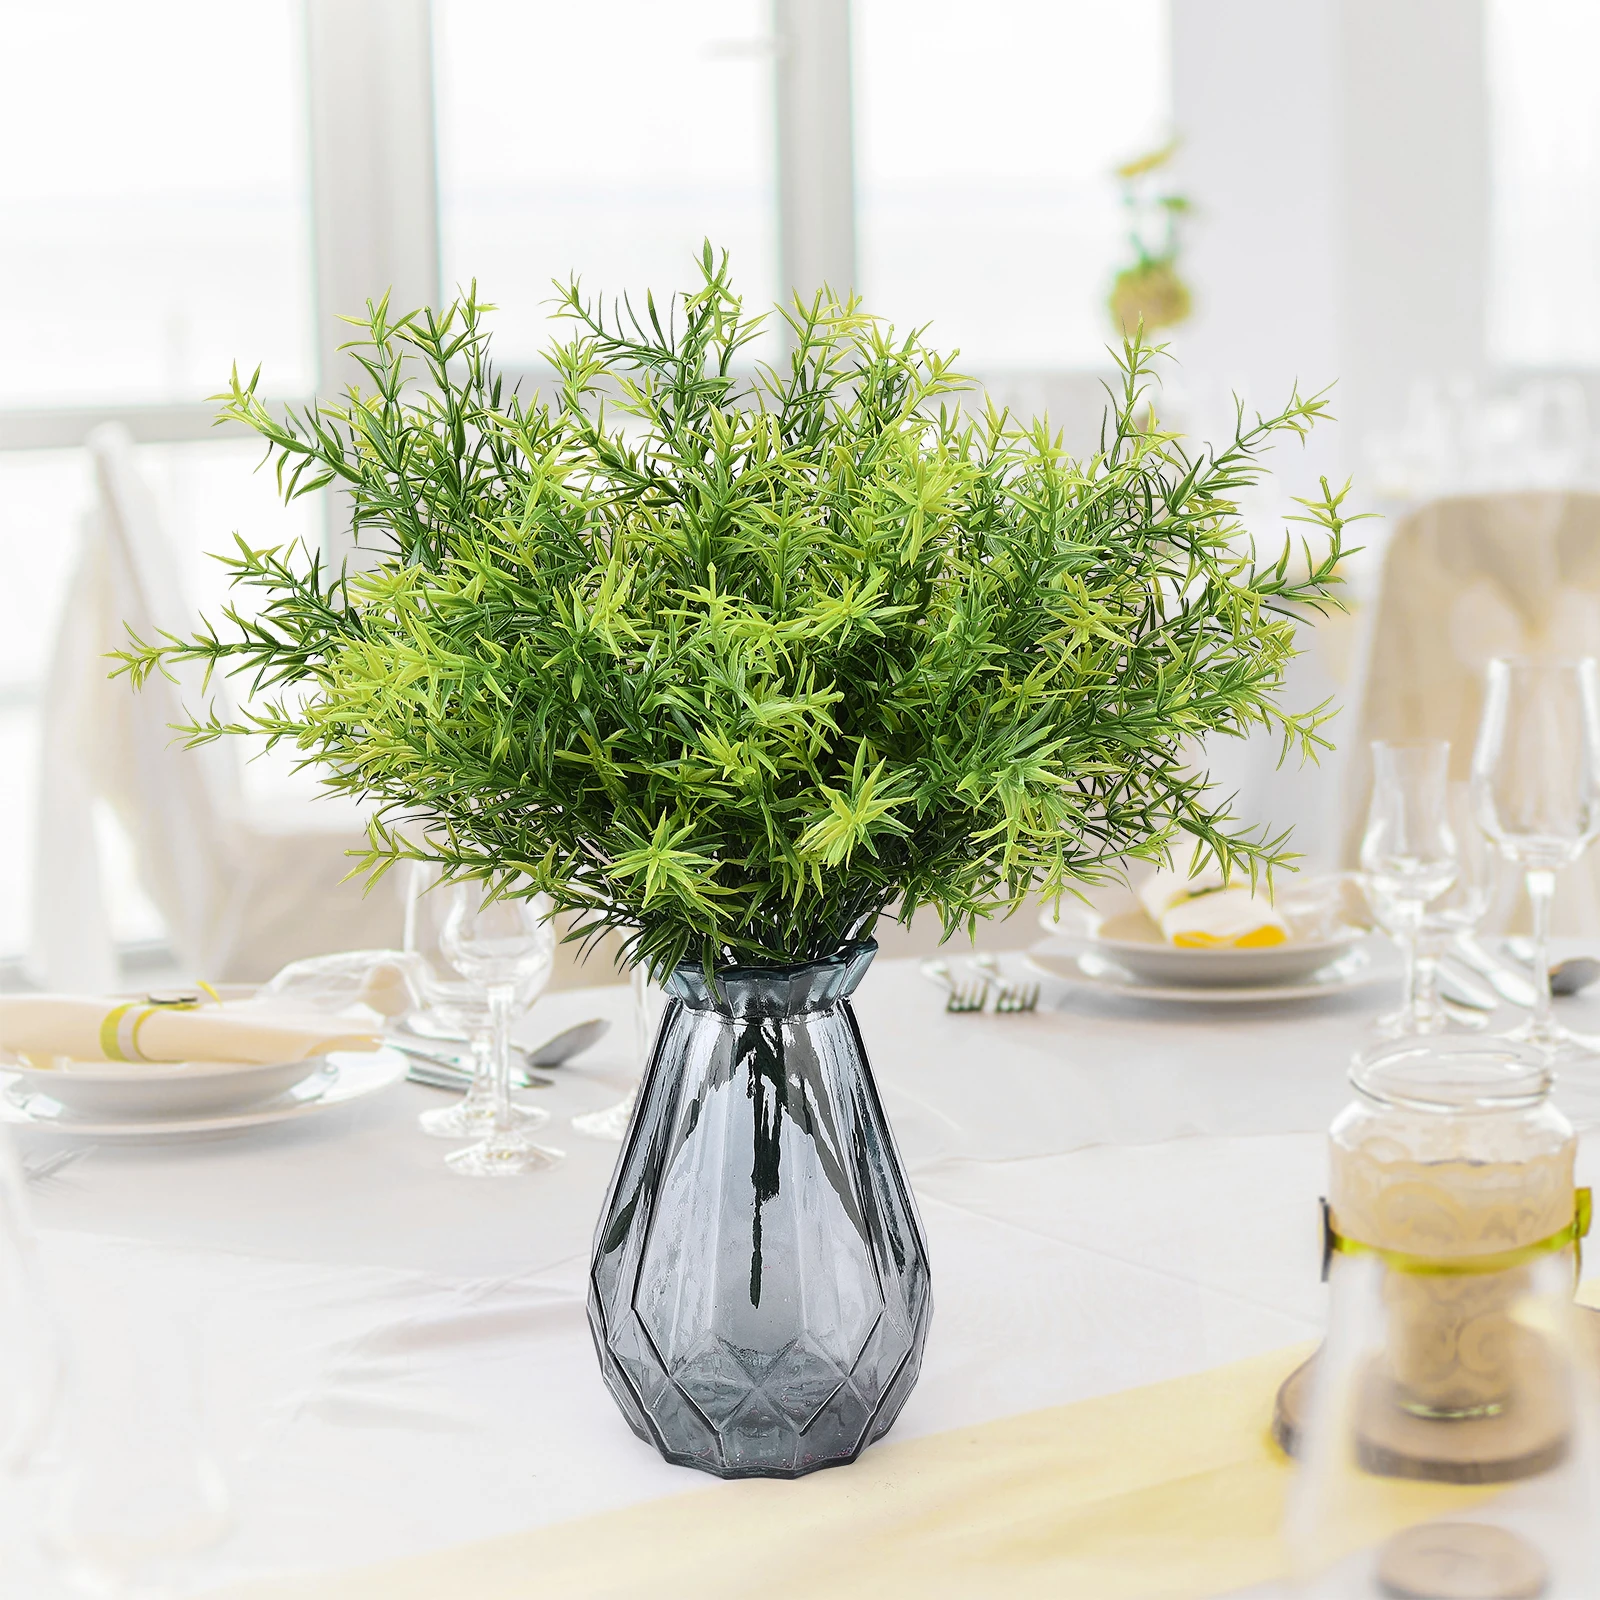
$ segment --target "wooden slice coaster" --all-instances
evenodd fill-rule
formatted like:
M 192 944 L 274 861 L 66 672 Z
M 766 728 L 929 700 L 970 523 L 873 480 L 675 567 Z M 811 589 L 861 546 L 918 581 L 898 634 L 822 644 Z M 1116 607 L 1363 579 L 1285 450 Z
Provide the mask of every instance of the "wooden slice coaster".
M 1384 1595 L 1396 1600 L 1536 1600 L 1546 1592 L 1550 1576 L 1544 1558 L 1526 1540 L 1506 1529 L 1492 1525 L 1465 1523 L 1430 1523 L 1403 1531 L 1388 1542 L 1379 1556 L 1376 1575 Z
M 1561 1374 L 1543 1365 L 1524 1372 L 1515 1403 L 1496 1416 L 1447 1420 L 1426 1419 L 1406 1411 L 1396 1400 L 1394 1386 L 1378 1374 L 1369 1374 L 1363 1385 L 1359 1456 L 1365 1470 L 1388 1477 L 1470 1484 L 1507 1482 L 1539 1474 L 1562 1460 L 1568 1441 L 1567 1399 Z M 1289 1456 L 1297 1455 L 1309 1409 L 1317 1354 L 1287 1377 L 1277 1393 L 1272 1425 L 1273 1436 Z M 1582 1328 L 1600 1359 L 1600 1312 L 1578 1307 Z

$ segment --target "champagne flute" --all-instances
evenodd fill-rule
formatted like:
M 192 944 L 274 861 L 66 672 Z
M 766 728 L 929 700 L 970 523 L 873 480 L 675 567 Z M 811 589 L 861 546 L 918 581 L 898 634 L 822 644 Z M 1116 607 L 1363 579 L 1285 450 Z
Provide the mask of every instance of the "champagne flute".
M 456 970 L 486 993 L 490 1028 L 492 1081 L 489 1125 L 484 1140 L 445 1158 L 449 1166 L 469 1176 L 511 1176 L 553 1165 L 564 1153 L 533 1143 L 510 1097 L 511 1024 L 520 997 L 530 1002 L 547 981 L 553 965 L 554 937 L 549 922 L 550 903 L 545 896 L 488 895 L 459 883 L 452 890 L 449 912 L 440 936 L 440 948 Z
M 1578 860 L 1600 832 L 1600 669 L 1592 657 L 1579 660 L 1496 658 L 1489 663 L 1485 698 L 1471 771 L 1477 822 L 1503 855 L 1522 870 L 1532 912 L 1535 1004 L 1531 1019 L 1509 1035 L 1555 1060 L 1593 1055 L 1597 1047 L 1554 1021 L 1551 1004 L 1548 943 L 1556 874 Z
M 1380 1031 L 1393 1036 L 1436 1033 L 1444 1030 L 1449 1018 L 1438 1001 L 1436 982 L 1437 955 L 1421 940 L 1427 905 L 1450 889 L 1458 875 L 1456 842 L 1449 821 L 1448 742 L 1440 740 L 1406 742 L 1373 741 L 1374 787 L 1359 859 L 1377 914 L 1400 946 L 1404 960 L 1404 996 L 1401 1010 L 1379 1020 Z

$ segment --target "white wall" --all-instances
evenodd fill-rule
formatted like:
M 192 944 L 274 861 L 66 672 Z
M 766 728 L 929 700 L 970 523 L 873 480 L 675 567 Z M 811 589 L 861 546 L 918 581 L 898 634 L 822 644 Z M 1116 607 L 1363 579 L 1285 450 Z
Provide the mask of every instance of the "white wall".
M 1400 423 L 1415 379 L 1483 375 L 1488 211 L 1487 117 L 1480 0 L 1173 0 L 1173 97 L 1185 190 L 1198 207 L 1187 257 L 1197 314 L 1174 342 L 1190 390 L 1211 397 L 1236 388 L 1254 408 L 1279 404 L 1295 381 L 1312 390 L 1333 381 L 1336 425 L 1318 428 L 1305 451 L 1281 448 L 1273 463 L 1283 494 L 1312 493 L 1318 476 L 1357 478 L 1350 509 L 1371 507 L 1361 481 L 1364 439 Z M 1240 795 L 1240 814 L 1279 827 L 1294 822 L 1297 846 L 1315 862 L 1332 862 L 1336 853 L 1342 760 L 1325 758 L 1321 770 L 1276 769 L 1277 744 L 1258 738 L 1242 749 L 1229 740 L 1212 747 L 1213 772 Z M 1312 644 L 1293 670 L 1291 703 L 1306 706 L 1343 689 L 1347 639 Z M 1344 747 L 1360 737 L 1348 712 L 1330 730 Z M 1359 543 L 1381 547 L 1382 526 L 1364 522 L 1355 532 Z

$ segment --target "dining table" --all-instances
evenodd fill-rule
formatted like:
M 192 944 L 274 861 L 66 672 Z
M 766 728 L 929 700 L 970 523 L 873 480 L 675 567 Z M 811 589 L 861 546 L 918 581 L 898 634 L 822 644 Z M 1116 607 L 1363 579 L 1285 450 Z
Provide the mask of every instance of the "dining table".
M 614 1024 L 601 1042 L 522 1097 L 552 1113 L 538 1137 L 566 1153 L 557 1167 L 508 1180 L 467 1179 L 445 1168 L 447 1145 L 418 1131 L 418 1113 L 445 1102 L 440 1090 L 411 1083 L 283 1125 L 173 1142 L 106 1141 L 28 1191 L 43 1279 L 68 1341 L 85 1318 L 165 1316 L 194 1342 L 205 1433 L 227 1485 L 229 1534 L 188 1568 L 185 1594 L 374 1595 L 361 1573 L 440 1561 L 485 1543 L 570 1526 L 593 1559 L 586 1577 L 547 1588 L 535 1562 L 520 1593 L 607 1596 L 646 1592 L 616 1567 L 633 1513 L 652 1506 L 741 1507 L 740 1488 L 667 1463 L 630 1432 L 602 1383 L 585 1314 L 593 1229 L 620 1146 L 574 1131 L 570 1118 L 615 1103 L 640 1073 L 629 989 L 614 985 L 547 994 L 518 1025 L 527 1042 L 593 1016 Z M 1391 964 L 1366 985 L 1314 1000 L 1157 1002 L 1028 971 L 1008 953 L 1010 975 L 1042 986 L 1033 1012 L 952 1014 L 914 960 L 879 960 L 860 985 L 854 1007 L 928 1240 L 935 1306 L 920 1379 L 887 1439 L 831 1473 L 838 1493 L 874 1482 L 875 1460 L 991 1423 L 1183 1379 L 1315 1340 L 1324 1318 L 1319 1200 L 1326 1184 L 1325 1130 L 1351 1095 L 1348 1065 L 1399 992 Z M 705 1543 L 705 1585 L 690 1572 L 658 1594 L 807 1593 L 738 1568 L 746 1552 Z M 1584 1127 L 1600 1104 L 1600 1065 L 1563 1076 L 1557 1098 Z M 23 1157 L 63 1147 L 59 1133 L 13 1129 Z M 1600 1001 L 1560 1001 L 1564 1019 L 1600 1031 Z M 761 1486 L 780 1529 L 785 1502 L 808 1481 Z M 467 1580 L 415 1591 L 476 1600 Z M 1588 1181 L 1596 1151 L 1584 1141 L 1578 1181 Z M 109 1312 L 102 1284 L 123 1286 Z M 805 1569 L 803 1541 L 785 1567 Z

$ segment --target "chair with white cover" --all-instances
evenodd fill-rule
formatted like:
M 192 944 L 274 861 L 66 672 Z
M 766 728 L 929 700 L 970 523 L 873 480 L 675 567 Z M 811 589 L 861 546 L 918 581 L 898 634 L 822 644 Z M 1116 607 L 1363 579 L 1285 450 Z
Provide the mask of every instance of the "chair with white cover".
M 361 881 L 342 882 L 366 836 L 353 806 L 332 797 L 264 813 L 246 800 L 235 739 L 187 749 L 171 727 L 214 699 L 226 710 L 225 686 L 179 671 L 175 681 L 155 676 L 136 694 L 125 677 L 110 679 L 106 653 L 125 646 L 129 630 L 148 642 L 164 631 L 186 637 L 196 626 L 155 502 L 137 469 L 132 438 L 121 424 L 98 427 L 87 439 L 97 490 L 61 620 L 45 693 L 29 966 L 35 979 L 56 990 L 105 990 L 115 985 L 117 969 L 95 821 L 97 803 L 108 804 L 132 845 L 139 882 L 165 923 L 169 942 L 183 970 L 208 981 L 259 982 L 293 959 L 345 949 L 395 947 L 401 938 L 403 911 L 394 874 L 365 895 Z
M 1357 857 L 1371 782 L 1368 740 L 1449 739 L 1452 782 L 1468 779 L 1488 660 L 1501 655 L 1572 657 L 1600 654 L 1600 493 L 1541 491 L 1450 497 L 1418 508 L 1395 529 L 1386 551 L 1357 724 L 1334 735 L 1352 743 L 1343 811 L 1344 860 L 1352 865 Z M 1556 932 L 1600 933 L 1600 846 L 1559 878 L 1554 915 Z

